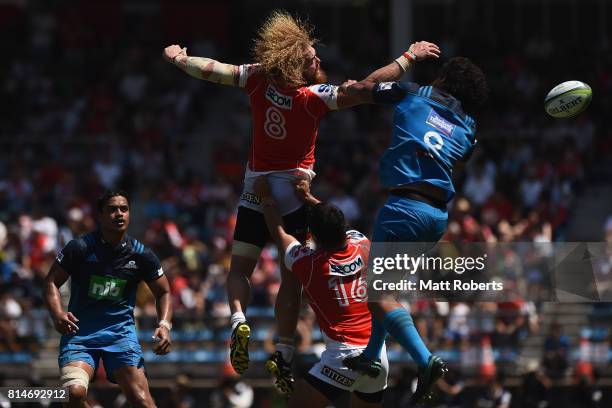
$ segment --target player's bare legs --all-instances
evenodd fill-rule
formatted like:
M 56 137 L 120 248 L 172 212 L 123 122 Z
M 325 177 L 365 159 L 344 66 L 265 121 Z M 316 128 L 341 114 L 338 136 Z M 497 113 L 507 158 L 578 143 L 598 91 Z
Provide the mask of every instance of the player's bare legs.
M 73 384 L 68 387 L 69 399 L 68 403 L 63 404 L 64 407 L 69 408 L 90 408 L 90 406 L 87 402 L 87 388 L 81 385 Z M 65 366 L 78 367 L 84 370 L 89 376 L 90 382 L 93 378 L 94 372 L 94 368 L 90 366 L 90 365 L 83 361 L 75 361 L 67 364 Z
M 281 284 L 277 296 L 275 306 L 275 315 L 277 323 L 277 331 L 279 340 L 276 346 L 277 350 L 266 363 L 267 370 L 276 377 L 275 386 L 282 392 L 289 395 L 293 393 L 294 379 L 291 371 L 291 367 L 295 346 L 295 340 L 294 340 L 301 303 L 301 292 L 302 288 L 299 281 L 292 272 L 287 269 L 283 262 L 281 268 Z
M 134 407 L 143 408 L 155 408 L 156 406 L 151 396 L 146 377 L 143 368 L 138 368 L 135 366 L 126 366 L 114 370 L 113 375 L 130 405 Z
M 232 314 L 239 312 L 244 313 L 250 300 L 250 282 L 249 280 L 259 260 L 239 255 L 232 255 L 230 269 L 227 280 L 227 290 L 230 309 Z
M 281 276 L 282 280 L 276 300 L 275 307 L 275 314 L 277 321 L 278 334 L 280 339 L 292 339 L 292 344 L 295 335 L 301 302 L 301 296 L 302 288 L 299 281 L 291 271 L 289 271 L 283 263 L 281 270 Z
M 258 261 L 258 254 L 252 256 L 232 255 L 230 270 L 227 281 L 227 286 L 228 300 L 231 312 L 232 332 L 230 350 L 230 360 L 234 369 L 238 374 L 242 374 L 248 367 L 249 362 L 248 345 L 250 334 L 250 328 L 248 325 L 244 314 L 250 300 L 250 277 Z

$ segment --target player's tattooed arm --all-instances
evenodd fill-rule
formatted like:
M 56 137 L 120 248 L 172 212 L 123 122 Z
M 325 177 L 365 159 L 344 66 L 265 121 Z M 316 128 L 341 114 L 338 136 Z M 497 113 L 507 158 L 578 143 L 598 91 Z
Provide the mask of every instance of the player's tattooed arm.
M 55 328 L 61 334 L 75 334 L 79 329 L 76 323 L 79 321 L 71 312 L 65 312 L 62 307 L 61 302 L 61 297 L 59 289 L 69 278 L 69 274 L 56 262 L 54 262 L 44 282 L 44 301 L 47 306 Z
M 399 80 L 404 73 L 415 62 L 431 58 L 439 58 L 440 50 L 436 44 L 425 41 L 419 41 L 411 45 L 409 49 L 391 63 L 374 71 L 363 80 L 374 82 L 383 82 Z
M 286 233 L 281 215 L 276 207 L 276 202 L 272 196 L 270 187 L 268 182 L 266 176 L 259 176 L 254 183 L 254 192 L 259 197 L 262 208 L 263 206 L 264 217 L 269 231 L 272 238 L 282 252 L 292 243 L 298 240 L 291 235 Z
M 202 57 L 193 57 L 187 55 L 187 48 L 182 48 L 177 45 L 171 45 L 164 49 L 163 57 L 167 61 L 175 65 L 188 74 L 196 78 L 219 84 L 235 86 L 239 86 L 239 66 L 222 63 L 213 59 Z

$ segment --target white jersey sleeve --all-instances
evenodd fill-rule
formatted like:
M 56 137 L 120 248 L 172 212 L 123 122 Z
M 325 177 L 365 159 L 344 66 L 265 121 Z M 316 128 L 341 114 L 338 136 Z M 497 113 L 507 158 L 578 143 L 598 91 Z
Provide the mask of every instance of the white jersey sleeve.
M 338 86 L 327 84 L 320 84 L 316 85 L 312 85 L 308 87 L 309 91 L 310 91 L 323 102 L 327 106 L 329 110 L 337 110 L 338 108 L 337 100 L 338 96 Z
M 315 251 L 307 245 L 302 245 L 299 241 L 295 241 L 290 243 L 286 249 L 284 261 L 286 266 L 289 270 L 292 270 L 294 263 L 298 260 L 310 255 Z

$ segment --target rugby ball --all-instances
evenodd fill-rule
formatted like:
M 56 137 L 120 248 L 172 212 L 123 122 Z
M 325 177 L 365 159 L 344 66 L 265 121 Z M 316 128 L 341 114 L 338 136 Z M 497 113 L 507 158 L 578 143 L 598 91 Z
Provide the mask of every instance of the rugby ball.
M 561 83 L 553 88 L 548 94 L 545 99 L 545 111 L 551 116 L 557 118 L 570 118 L 576 116 L 584 111 L 589 104 L 592 98 L 592 89 L 584 82 L 574 80 Z

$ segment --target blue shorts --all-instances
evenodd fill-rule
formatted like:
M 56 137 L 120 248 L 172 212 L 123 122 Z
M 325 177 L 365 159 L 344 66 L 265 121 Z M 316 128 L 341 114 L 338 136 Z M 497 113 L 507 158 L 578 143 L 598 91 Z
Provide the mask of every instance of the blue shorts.
M 97 370 L 101 358 L 106 372 L 107 379 L 113 383 L 117 383 L 112 373 L 119 368 L 129 366 L 136 366 L 138 369 L 144 367 L 144 360 L 142 351 L 139 345 L 127 349 L 123 351 L 108 351 L 101 348 L 87 348 L 61 347 L 58 362 L 60 368 L 72 362 L 81 361 L 86 363 Z
M 391 195 L 379 212 L 376 219 L 372 238 L 372 242 L 427 242 L 434 243 L 440 240 L 446 230 L 448 219 L 448 212 L 432 206 L 423 202 Z

